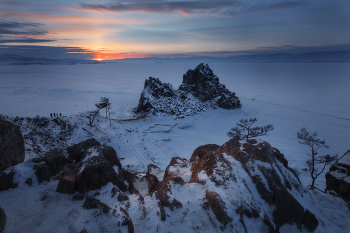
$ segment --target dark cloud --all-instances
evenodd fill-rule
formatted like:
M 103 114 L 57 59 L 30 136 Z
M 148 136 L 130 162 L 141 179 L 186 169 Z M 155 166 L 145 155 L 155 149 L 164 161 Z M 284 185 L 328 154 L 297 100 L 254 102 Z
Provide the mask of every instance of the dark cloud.
M 134 12 L 157 13 L 163 13 L 180 12 L 184 14 L 194 14 L 198 13 L 215 15 L 220 16 L 232 16 L 247 13 L 259 11 L 288 9 L 289 8 L 298 7 L 304 4 L 305 0 L 287 0 L 277 3 L 255 4 L 248 4 L 243 1 L 226 0 L 210 1 L 211 0 L 203 1 L 166 1 L 162 0 L 156 1 L 148 1 L 134 0 L 126 3 L 124 2 L 120 2 L 113 4 L 90 4 L 82 3 L 79 9 L 88 10 L 109 11 L 121 13 L 126 12 Z
M 234 8 L 242 5 L 236 1 L 180 1 L 170 1 L 172 2 L 164 1 L 133 1 L 128 3 L 119 2 L 115 4 L 81 4 L 81 9 L 94 10 L 104 11 L 123 12 L 136 12 L 159 13 L 167 13 L 174 12 L 178 11 L 186 14 L 201 13 L 208 13 L 221 10 L 227 8 Z
M 23 39 L 0 39 L 0 44 L 9 43 L 39 43 L 50 42 L 54 42 L 55 40 L 39 39 L 25 38 Z
M 32 30 L 33 26 L 35 28 L 42 26 L 42 24 L 38 23 L 26 22 L 22 22 L 8 21 L 0 20 L 0 35 L 11 35 L 22 36 L 20 35 L 27 36 L 41 36 L 47 34 L 47 32 L 42 30 Z
M 182 53 L 160 54 L 147 54 L 147 56 L 152 57 L 175 58 L 203 57 L 227 57 L 241 55 L 269 54 L 288 53 L 295 54 L 299 54 L 313 52 L 321 52 L 344 51 L 350 51 L 350 44 L 342 44 L 340 45 L 312 46 L 300 46 L 288 45 L 272 47 L 257 47 L 253 49 L 248 50 L 232 51 L 224 51 L 202 52 Z
M 48 46 L 26 45 L 0 45 L 0 54 L 13 54 L 23 56 L 38 58 L 60 59 L 69 58 L 85 59 L 89 59 L 93 57 L 93 52 L 89 50 L 79 47 L 68 47 Z

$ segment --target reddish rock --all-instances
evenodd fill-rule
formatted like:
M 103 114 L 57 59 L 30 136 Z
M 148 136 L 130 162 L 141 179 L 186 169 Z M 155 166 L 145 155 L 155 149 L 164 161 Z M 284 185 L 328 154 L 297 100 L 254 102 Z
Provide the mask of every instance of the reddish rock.
M 215 192 L 207 192 L 206 195 L 206 199 L 208 203 L 209 206 L 215 215 L 218 221 L 225 225 L 225 226 L 230 222 L 232 222 L 232 218 L 228 216 L 226 211 L 225 202 L 221 199 L 220 195 Z
M 178 173 L 170 172 L 170 167 L 174 167 L 176 165 L 180 167 L 185 167 L 186 165 L 187 160 L 183 158 L 175 157 L 173 157 L 170 162 L 170 163 L 167 167 L 165 171 L 163 181 L 165 182 L 170 180 L 173 179 L 178 176 Z
M 194 151 L 190 159 L 190 162 L 196 162 L 194 161 L 199 160 L 209 153 L 212 153 L 216 151 L 220 146 L 219 146 L 215 144 L 205 144 L 207 145 L 200 146 L 194 150 Z
M 58 185 L 56 191 L 60 193 L 64 193 L 73 194 L 75 191 L 76 179 L 78 171 L 78 167 L 74 166 L 70 166 L 65 170 L 64 170 L 62 174 L 60 176 Z

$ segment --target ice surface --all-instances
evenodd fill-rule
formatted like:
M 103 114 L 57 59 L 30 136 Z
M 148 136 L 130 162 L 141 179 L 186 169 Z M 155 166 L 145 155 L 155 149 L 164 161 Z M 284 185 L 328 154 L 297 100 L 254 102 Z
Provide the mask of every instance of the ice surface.
M 350 165 L 350 152 L 346 152 L 348 153 L 344 154 L 344 155 L 339 161 L 338 159 L 338 163 L 349 165 Z

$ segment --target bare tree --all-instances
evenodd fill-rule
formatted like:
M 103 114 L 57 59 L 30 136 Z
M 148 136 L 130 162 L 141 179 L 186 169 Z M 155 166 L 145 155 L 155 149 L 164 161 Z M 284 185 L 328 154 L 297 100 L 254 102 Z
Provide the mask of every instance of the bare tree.
M 227 133 L 229 137 L 248 140 L 250 138 L 266 135 L 268 131 L 270 131 L 274 129 L 273 125 L 271 124 L 270 124 L 263 126 L 252 127 L 252 126 L 257 120 L 256 118 L 250 119 L 240 119 L 238 124 L 237 122 L 236 124 L 237 126 L 230 129 L 232 130 Z
M 98 114 L 99 113 L 99 109 L 97 109 L 93 111 L 88 111 L 88 115 L 87 116 L 89 120 L 89 124 L 91 127 L 93 123 L 95 118 Z
M 101 97 L 100 103 L 94 105 L 99 109 L 101 109 L 105 108 L 106 110 L 106 119 L 107 117 L 107 113 L 109 108 L 111 104 L 109 101 L 109 98 L 105 97 Z
M 308 159 L 306 163 L 309 167 L 309 170 L 312 180 L 311 188 L 314 188 L 315 181 L 319 175 L 323 172 L 326 166 L 326 165 L 330 164 L 335 161 L 336 161 L 338 156 L 336 155 L 331 156 L 330 154 L 322 155 L 318 155 L 318 149 L 325 148 L 330 148 L 325 144 L 325 140 L 323 140 L 316 138 L 318 134 L 316 132 L 311 135 L 307 131 L 305 127 L 304 127 L 299 131 L 297 132 L 297 136 L 300 141 L 299 142 L 300 144 L 304 144 L 310 147 L 311 155 L 308 151 L 306 154 L 312 158 Z M 323 167 L 319 173 L 319 168 L 315 168 L 319 164 L 323 164 Z

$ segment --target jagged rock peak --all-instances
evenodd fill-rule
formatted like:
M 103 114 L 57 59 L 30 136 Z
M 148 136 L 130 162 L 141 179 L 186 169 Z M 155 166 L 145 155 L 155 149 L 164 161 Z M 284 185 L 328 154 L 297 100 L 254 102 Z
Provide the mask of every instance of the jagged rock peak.
M 183 81 L 178 90 L 174 90 L 171 84 L 167 83 L 163 83 L 157 78 L 149 77 L 151 78 L 145 80 L 144 89 L 141 94 L 138 106 L 134 110 L 135 113 L 152 113 L 156 115 L 160 114 L 167 115 L 174 115 L 178 117 L 193 115 L 205 110 L 219 108 L 233 109 L 241 107 L 238 97 L 236 97 L 234 92 L 230 92 L 224 85 L 219 83 L 219 79 L 208 66 L 202 63 L 194 70 L 188 70 L 186 74 L 183 77 Z
M 189 92 L 198 98 L 199 100 L 204 101 L 215 99 L 218 107 L 230 109 L 239 108 L 241 105 L 238 97 L 236 97 L 234 92 L 230 92 L 225 86 L 219 82 L 219 78 L 213 73 L 208 64 L 204 65 L 205 64 L 201 63 L 193 70 L 188 70 L 183 76 L 183 81 L 178 90 Z

